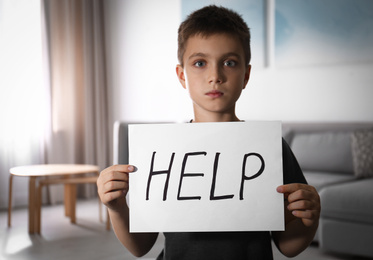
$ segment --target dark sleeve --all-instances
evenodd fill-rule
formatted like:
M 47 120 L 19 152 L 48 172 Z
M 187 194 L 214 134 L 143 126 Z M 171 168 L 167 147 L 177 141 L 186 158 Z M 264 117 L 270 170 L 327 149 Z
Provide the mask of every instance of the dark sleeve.
M 307 184 L 307 182 L 299 165 L 291 149 L 284 139 L 282 139 L 282 143 L 283 163 L 283 170 L 284 184 L 295 183 L 302 183 Z

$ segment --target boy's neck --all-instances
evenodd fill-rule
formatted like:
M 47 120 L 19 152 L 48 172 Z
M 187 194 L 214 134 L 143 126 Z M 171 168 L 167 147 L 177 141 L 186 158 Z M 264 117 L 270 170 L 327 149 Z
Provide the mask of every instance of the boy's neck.
M 194 118 L 192 121 L 193 123 L 204 122 L 225 122 L 240 121 L 240 119 L 234 114 L 236 113 L 230 114 L 231 113 L 226 114 L 214 113 L 204 114 L 194 113 Z

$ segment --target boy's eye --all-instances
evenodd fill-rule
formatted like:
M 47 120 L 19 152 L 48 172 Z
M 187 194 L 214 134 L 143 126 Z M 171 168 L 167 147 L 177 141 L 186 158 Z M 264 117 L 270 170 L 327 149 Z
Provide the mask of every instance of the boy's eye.
M 228 60 L 224 62 L 224 65 L 230 67 L 234 67 L 237 63 L 235 61 L 231 60 Z
M 203 61 L 198 61 L 194 63 L 194 66 L 197 67 L 202 67 L 206 65 L 207 64 Z

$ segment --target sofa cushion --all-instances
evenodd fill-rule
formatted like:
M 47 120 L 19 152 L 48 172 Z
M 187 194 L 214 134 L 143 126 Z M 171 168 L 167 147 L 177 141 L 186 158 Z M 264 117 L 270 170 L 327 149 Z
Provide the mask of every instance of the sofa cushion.
M 373 237 L 373 225 L 369 225 L 353 222 L 340 221 L 335 219 L 327 219 L 321 218 L 319 226 L 319 248 L 324 251 L 335 252 L 341 254 L 348 254 L 349 256 L 334 258 L 326 258 L 329 259 L 357 259 L 364 260 L 372 259 L 373 255 L 373 249 L 372 245 Z M 369 258 L 358 257 L 360 256 L 365 256 Z
M 321 205 L 321 218 L 331 218 L 339 220 L 373 225 L 373 179 L 364 179 L 356 181 L 333 185 L 325 188 L 320 191 Z
M 347 173 L 353 174 L 353 168 L 351 148 L 351 132 L 314 132 L 312 133 L 298 133 L 294 135 L 291 143 L 291 147 L 300 165 L 303 170 Z
M 355 175 L 360 178 L 369 177 L 373 177 L 373 129 L 369 130 L 357 130 L 352 133 L 352 139 L 351 143 L 352 147 L 353 162 L 354 170 Z
M 353 175 L 332 173 L 330 172 L 321 172 L 307 171 L 303 171 L 303 172 L 308 184 L 314 186 L 319 193 L 323 187 L 335 184 L 337 184 L 354 180 L 357 178 Z

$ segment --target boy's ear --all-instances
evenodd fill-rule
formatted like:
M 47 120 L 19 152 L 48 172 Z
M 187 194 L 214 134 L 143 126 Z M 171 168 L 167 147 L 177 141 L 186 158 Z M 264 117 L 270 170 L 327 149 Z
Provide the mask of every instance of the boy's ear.
M 245 72 L 244 82 L 244 86 L 243 88 L 244 90 L 249 80 L 250 76 L 251 69 L 251 65 L 248 65 Z
M 179 81 L 184 89 L 186 89 L 185 76 L 183 67 L 179 64 L 176 66 L 176 70 L 177 76 L 179 80 Z

